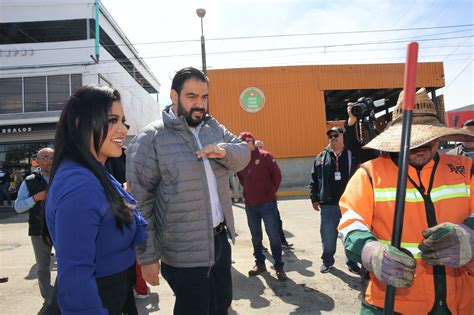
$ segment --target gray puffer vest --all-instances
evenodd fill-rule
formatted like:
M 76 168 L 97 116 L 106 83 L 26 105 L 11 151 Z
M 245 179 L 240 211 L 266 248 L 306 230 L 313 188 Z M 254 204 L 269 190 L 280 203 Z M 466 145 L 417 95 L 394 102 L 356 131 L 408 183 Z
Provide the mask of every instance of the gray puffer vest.
M 175 267 L 206 267 L 214 264 L 214 240 L 211 208 L 207 180 L 203 161 L 195 157 L 199 147 L 183 116 L 173 119 L 166 114 L 171 110 L 168 106 L 163 112 L 163 121 L 154 122 L 143 129 L 130 143 L 127 154 L 127 176 L 133 195 L 139 202 L 138 206 L 148 223 L 148 240 L 136 249 L 140 263 L 145 265 L 161 261 Z M 199 138 L 203 147 L 209 144 L 218 144 L 227 150 L 224 159 L 209 159 L 217 180 L 218 192 L 228 231 L 233 241 L 235 233 L 228 176 L 230 170 L 237 172 L 243 169 L 249 162 L 250 156 L 247 146 L 210 116 L 207 116 L 199 132 Z

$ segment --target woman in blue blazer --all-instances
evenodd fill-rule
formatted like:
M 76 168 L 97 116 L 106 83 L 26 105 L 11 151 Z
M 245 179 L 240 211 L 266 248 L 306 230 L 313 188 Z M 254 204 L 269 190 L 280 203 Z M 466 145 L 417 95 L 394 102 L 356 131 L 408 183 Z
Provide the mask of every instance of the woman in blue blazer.
M 67 100 L 58 123 L 54 145 L 55 151 L 48 194 L 46 202 L 46 219 L 47 227 L 57 254 L 58 273 L 57 280 L 57 299 L 61 314 L 137 314 L 132 288 L 135 282 L 135 246 L 146 240 L 146 222 L 135 208 L 136 202 L 107 171 L 104 165 L 108 158 L 120 156 L 129 126 L 125 122 L 125 118 L 119 92 L 109 87 L 88 85 L 82 87 Z

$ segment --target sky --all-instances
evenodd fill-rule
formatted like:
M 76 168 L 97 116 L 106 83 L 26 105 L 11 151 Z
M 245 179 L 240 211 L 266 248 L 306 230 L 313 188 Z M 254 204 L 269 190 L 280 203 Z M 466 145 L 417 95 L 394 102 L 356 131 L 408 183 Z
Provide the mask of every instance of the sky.
M 196 13 L 196 8 L 204 8 L 206 12 L 203 22 L 206 45 L 207 69 L 218 69 L 296 65 L 399 63 L 405 63 L 407 43 L 417 41 L 420 45 L 418 62 L 444 62 L 445 87 L 437 91 L 437 95 L 444 94 L 446 111 L 474 103 L 474 1 L 470 0 L 268 0 L 181 0 L 167 1 L 145 0 L 101 0 L 103 4 L 161 83 L 159 102 L 162 107 L 170 104 L 169 93 L 172 78 L 177 70 L 190 65 L 201 69 L 201 22 Z

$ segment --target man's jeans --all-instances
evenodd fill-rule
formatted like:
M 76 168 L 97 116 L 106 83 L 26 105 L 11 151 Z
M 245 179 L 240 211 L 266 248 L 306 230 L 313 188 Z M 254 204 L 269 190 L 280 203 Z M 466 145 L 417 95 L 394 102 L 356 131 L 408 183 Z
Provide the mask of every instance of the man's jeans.
M 282 269 L 284 264 L 282 261 L 282 246 L 279 231 L 279 221 L 278 210 L 276 200 L 255 206 L 246 205 L 247 222 L 251 233 L 255 260 L 257 265 L 264 265 L 265 257 L 262 252 L 262 228 L 261 221 L 263 220 L 270 244 L 272 255 L 275 262 L 275 269 L 277 270 Z
M 322 258 L 324 264 L 328 267 L 333 266 L 335 261 L 334 256 L 336 252 L 336 248 L 338 235 L 337 227 L 341 218 L 341 213 L 340 209 L 338 205 L 320 205 L 321 213 L 320 231 L 322 243 L 323 251 L 321 258 Z M 355 262 L 351 261 L 346 258 L 345 261 L 346 265 L 356 264 Z

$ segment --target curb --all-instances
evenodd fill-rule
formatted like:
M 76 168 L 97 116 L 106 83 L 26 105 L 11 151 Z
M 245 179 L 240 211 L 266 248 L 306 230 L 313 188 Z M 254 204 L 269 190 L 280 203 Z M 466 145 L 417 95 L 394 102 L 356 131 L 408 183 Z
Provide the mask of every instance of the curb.
M 279 197 L 296 196 L 309 196 L 310 194 L 311 193 L 307 190 L 293 190 L 291 191 L 279 191 L 275 194 Z

